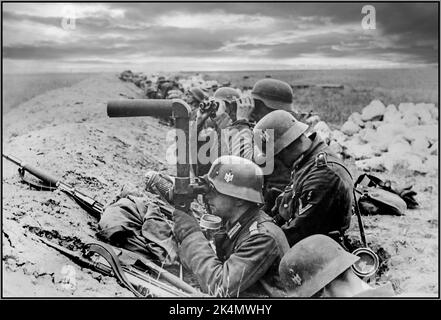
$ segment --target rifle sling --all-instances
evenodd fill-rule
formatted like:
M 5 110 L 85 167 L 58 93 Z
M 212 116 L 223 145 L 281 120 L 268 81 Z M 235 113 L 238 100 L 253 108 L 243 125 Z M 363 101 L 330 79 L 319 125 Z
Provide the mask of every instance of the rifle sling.
M 86 245 L 85 249 L 86 249 L 88 255 L 96 253 L 102 256 L 109 264 L 116 278 L 129 290 L 137 297 L 146 297 L 138 291 L 129 281 L 125 275 L 119 260 L 112 248 L 104 244 L 91 243 Z

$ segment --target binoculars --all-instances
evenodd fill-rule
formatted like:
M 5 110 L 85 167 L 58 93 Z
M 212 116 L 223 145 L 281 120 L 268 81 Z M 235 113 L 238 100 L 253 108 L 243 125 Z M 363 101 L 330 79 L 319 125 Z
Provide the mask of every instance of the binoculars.
M 145 190 L 154 193 L 158 195 L 164 200 L 170 204 L 174 206 L 174 189 L 175 183 L 174 178 L 168 175 L 152 170 L 148 170 L 145 175 Z M 196 198 L 200 194 L 205 194 L 209 192 L 210 188 L 209 184 L 203 179 L 196 178 L 194 182 L 190 183 L 188 187 L 189 189 L 187 193 L 189 198 L 192 199 Z

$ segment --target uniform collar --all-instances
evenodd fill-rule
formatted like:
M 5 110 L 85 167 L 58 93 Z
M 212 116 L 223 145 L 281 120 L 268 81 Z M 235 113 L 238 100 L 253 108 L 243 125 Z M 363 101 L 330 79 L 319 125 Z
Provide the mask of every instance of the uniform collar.
M 292 168 L 293 170 L 297 170 L 300 167 L 305 163 L 309 161 L 312 156 L 326 147 L 324 141 L 320 138 L 316 132 L 315 132 L 308 136 L 308 137 L 312 142 L 311 146 L 305 152 L 301 154 L 299 158 L 293 163 Z
M 256 215 L 256 211 L 260 210 L 259 209 L 258 207 L 251 207 L 241 215 L 237 221 L 232 225 L 228 222 L 226 224 L 226 230 L 227 236 L 231 239 L 238 233 L 240 229 L 244 226 Z

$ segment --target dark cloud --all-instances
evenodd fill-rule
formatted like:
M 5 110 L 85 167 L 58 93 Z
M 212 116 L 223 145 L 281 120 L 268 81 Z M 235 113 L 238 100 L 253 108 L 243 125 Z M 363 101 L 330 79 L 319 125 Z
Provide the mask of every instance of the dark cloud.
M 121 60 L 132 55 L 147 57 L 181 57 L 196 58 L 209 57 L 228 58 L 251 56 L 275 60 L 300 57 L 313 54 L 325 57 L 340 58 L 351 58 L 382 59 L 393 62 L 414 63 L 436 63 L 438 59 L 438 3 L 373 3 L 376 13 L 377 32 L 363 31 L 361 27 L 362 14 L 361 9 L 365 3 L 260 3 L 110 3 L 102 4 L 112 9 L 123 9 L 125 13 L 123 17 L 109 15 L 106 11 L 95 12 L 93 16 L 76 19 L 76 28 L 71 39 L 65 43 L 49 39 L 37 42 L 31 38 L 25 43 L 9 43 L 3 47 L 4 57 L 11 59 L 58 60 L 69 59 L 106 62 L 96 57 Z M 214 12 L 212 11 L 248 15 L 255 17 L 265 16 L 274 18 L 275 23 L 258 30 L 242 28 L 233 25 L 218 29 L 190 28 L 180 28 L 154 24 L 159 15 L 172 17 L 174 12 L 192 14 Z M 5 26 L 12 24 L 25 26 L 28 21 L 46 26 L 60 27 L 60 18 L 38 16 L 30 12 L 26 14 L 4 10 L 2 17 Z M 269 42 L 264 40 L 259 44 L 247 43 L 246 38 L 251 37 L 266 39 L 269 35 L 289 31 L 313 31 L 322 26 L 329 26 L 327 33 L 307 34 L 301 39 Z M 350 24 L 354 26 L 360 25 L 360 29 L 351 33 L 335 31 L 335 28 Z M 230 50 L 220 50 L 229 44 L 233 44 Z M 9 29 L 5 27 L 3 33 L 7 33 Z M 12 35 L 8 33 L 8 39 L 13 39 Z

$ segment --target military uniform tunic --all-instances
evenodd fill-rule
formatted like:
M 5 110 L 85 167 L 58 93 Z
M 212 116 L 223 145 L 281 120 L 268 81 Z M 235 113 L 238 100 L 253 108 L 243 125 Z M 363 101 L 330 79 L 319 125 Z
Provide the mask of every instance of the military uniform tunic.
M 241 296 L 283 296 L 283 286 L 280 282 L 278 272 L 278 265 L 283 255 L 289 248 L 286 238 L 281 229 L 273 223 L 271 218 L 257 208 L 247 211 L 232 227 L 227 223 L 225 232 L 215 237 L 216 253 L 201 231 L 196 232 L 191 234 L 183 240 L 179 248 L 179 255 L 182 261 L 196 276 L 203 291 L 213 295 L 234 297 Z
M 353 196 L 353 183 L 351 175 L 338 157 L 332 153 L 324 142 L 317 134 L 313 133 L 309 137 L 312 141 L 311 147 L 294 163 L 291 175 L 291 182 L 285 189 L 278 203 L 278 214 L 287 221 L 282 227 L 291 246 L 306 237 L 315 234 L 327 234 L 334 231 L 339 231 L 341 235 L 349 228 L 352 214 Z

